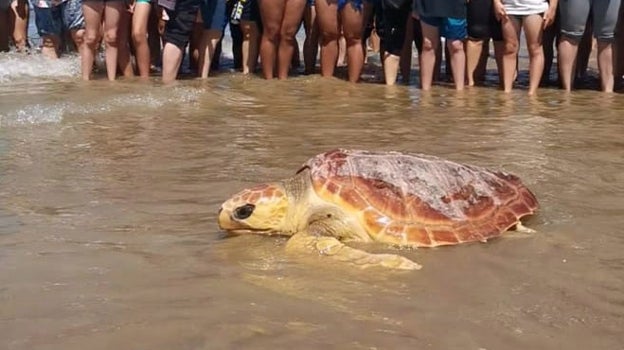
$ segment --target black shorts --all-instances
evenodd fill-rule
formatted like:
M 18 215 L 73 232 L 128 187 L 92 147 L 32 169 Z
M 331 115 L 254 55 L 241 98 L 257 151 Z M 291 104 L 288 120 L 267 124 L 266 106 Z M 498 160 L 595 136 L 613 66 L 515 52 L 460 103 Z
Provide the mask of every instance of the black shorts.
M 166 9 L 169 19 L 166 24 L 163 36 L 163 40 L 166 42 L 171 43 L 182 49 L 185 48 L 189 41 L 190 37 L 200 5 L 200 0 L 177 0 L 175 9 L 173 11 Z
M 382 43 L 381 44 L 384 51 L 396 56 L 400 56 L 404 45 L 407 21 L 411 11 L 411 1 L 404 1 L 402 8 L 396 9 L 388 6 L 386 0 L 381 0 L 383 13 L 381 26 L 384 29 L 380 35 Z
M 468 37 L 471 39 L 482 40 L 490 38 L 495 41 L 499 41 L 503 40 L 501 24 L 495 17 L 492 0 L 472 0 L 468 2 L 467 9 L 467 27 Z

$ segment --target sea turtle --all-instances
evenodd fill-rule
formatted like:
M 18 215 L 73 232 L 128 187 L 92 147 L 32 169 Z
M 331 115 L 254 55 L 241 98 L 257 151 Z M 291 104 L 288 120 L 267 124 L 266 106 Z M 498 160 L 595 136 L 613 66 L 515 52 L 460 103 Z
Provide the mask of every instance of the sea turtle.
M 477 241 L 484 242 L 510 229 L 529 230 L 522 226 L 520 219 L 535 212 L 539 205 L 533 193 L 514 175 L 470 165 L 464 165 L 432 156 L 408 153 L 336 149 L 311 158 L 290 179 L 260 185 L 241 191 L 222 204 L 218 216 L 219 226 L 226 231 L 237 234 L 244 233 L 279 234 L 291 236 L 286 248 L 311 248 L 324 255 L 362 267 L 383 266 L 401 269 L 419 269 L 420 265 L 404 257 L 394 254 L 373 254 L 342 244 L 346 241 L 381 242 L 403 247 L 431 247 Z

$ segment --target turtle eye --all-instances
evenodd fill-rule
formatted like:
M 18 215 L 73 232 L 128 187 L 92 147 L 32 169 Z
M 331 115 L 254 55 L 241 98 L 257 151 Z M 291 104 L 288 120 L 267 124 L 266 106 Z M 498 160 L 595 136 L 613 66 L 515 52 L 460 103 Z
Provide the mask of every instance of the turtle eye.
M 234 210 L 233 215 L 235 219 L 242 220 L 246 219 L 251 216 L 255 208 L 255 205 L 251 204 L 245 204 L 245 205 L 238 207 Z

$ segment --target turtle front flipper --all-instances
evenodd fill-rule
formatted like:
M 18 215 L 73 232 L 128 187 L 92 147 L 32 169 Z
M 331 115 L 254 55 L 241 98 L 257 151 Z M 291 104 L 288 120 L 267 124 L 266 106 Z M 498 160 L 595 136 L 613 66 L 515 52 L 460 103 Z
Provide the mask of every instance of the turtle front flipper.
M 326 236 L 319 236 L 302 232 L 292 236 L 287 243 L 286 249 L 292 251 L 313 250 L 324 256 L 362 268 L 379 267 L 407 270 L 419 270 L 422 266 L 404 257 L 394 254 L 374 254 L 350 247 L 341 242 L 337 238 Z

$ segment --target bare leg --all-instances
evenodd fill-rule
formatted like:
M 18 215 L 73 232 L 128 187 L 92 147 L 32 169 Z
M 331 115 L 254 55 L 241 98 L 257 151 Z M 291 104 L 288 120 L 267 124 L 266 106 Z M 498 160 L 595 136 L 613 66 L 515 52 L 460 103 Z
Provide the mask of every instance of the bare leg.
M 600 74 L 601 82 L 601 90 L 608 93 L 613 92 L 614 86 L 613 63 L 613 45 L 611 42 L 599 41 L 597 42 L 598 50 L 598 66 Z
M 523 23 L 529 54 L 529 75 L 530 77 L 528 94 L 532 95 L 536 93 L 541 79 L 544 67 L 544 56 L 542 44 L 543 24 L 543 19 L 541 15 L 530 15 L 525 17 Z
M 280 30 L 280 39 L 278 49 L 278 79 L 286 79 L 291 65 L 296 43 L 295 36 L 301 24 L 303 13 L 306 4 L 306 0 L 286 0 L 286 4 L 283 18 Z
M 250 74 L 254 72 L 257 64 L 258 56 L 259 30 L 257 24 L 253 21 L 241 21 L 241 29 L 243 37 L 242 50 L 242 64 L 243 74 Z
M 337 64 L 336 62 L 337 67 L 342 67 L 346 65 L 346 54 L 347 56 L 346 47 L 346 40 L 344 34 L 341 33 L 338 40 L 338 55 Z
M 151 8 L 151 4 L 143 2 L 137 2 L 134 7 L 134 11 L 132 21 L 132 39 L 134 43 L 136 60 L 138 71 L 141 78 L 148 78 L 150 73 L 150 62 L 151 64 L 150 47 L 148 44 L 147 29 L 148 31 L 148 21 L 150 17 Z
M 321 34 L 321 63 L 320 61 L 321 75 L 324 77 L 331 77 L 333 76 L 338 56 L 338 47 L 339 27 L 337 11 L 337 3 L 326 0 L 318 0 L 316 3 L 317 17 Z
M 42 35 L 42 41 L 41 52 L 43 56 L 49 59 L 58 59 L 59 57 L 60 38 L 56 35 Z
M 120 21 L 122 13 L 125 10 L 123 2 L 119 1 L 114 1 L 104 3 L 104 38 L 106 45 L 106 60 L 107 76 L 110 81 L 115 81 L 117 69 L 119 46 L 118 34 Z
M 84 33 L 85 48 L 81 55 L 81 67 L 83 80 L 89 80 L 92 72 L 97 48 L 99 43 L 102 17 L 102 13 L 104 8 L 104 2 L 100 1 L 85 1 L 82 5 L 83 14 L 85 19 L 85 35 Z
M 341 12 L 344 35 L 346 41 L 347 49 L 348 77 L 349 81 L 354 83 L 359 81 L 364 63 L 364 52 L 362 46 L 362 38 L 363 14 L 349 3 L 344 6 Z
M 260 9 L 263 26 L 263 32 L 261 40 L 260 51 L 262 69 L 265 79 L 274 79 L 274 68 L 276 61 L 278 46 L 280 39 L 280 30 L 286 4 L 286 0 L 259 0 Z
M 572 38 L 562 37 L 558 46 L 558 60 L 559 74 L 563 89 L 567 91 L 571 91 L 574 80 L 574 77 L 576 58 L 578 50 L 578 42 L 574 42 Z
M 12 35 L 14 43 L 18 52 L 23 52 L 27 49 L 28 45 L 27 35 L 27 31 L 29 12 L 29 8 L 27 0 L 17 0 L 11 4 L 11 8 L 9 12 L 10 20 L 12 25 L 13 31 Z
M 430 90 L 432 85 L 435 66 L 436 64 L 436 52 L 439 46 L 439 33 L 437 27 L 429 25 L 422 21 L 420 21 L 423 38 L 422 51 L 420 55 L 420 64 L 421 86 L 422 90 Z
M 481 59 L 484 44 L 484 40 L 476 40 L 468 39 L 466 42 L 466 66 L 467 74 L 468 86 L 475 86 L 475 76 L 477 68 Z
M 171 43 L 167 42 L 164 46 L 163 51 L 163 58 L 162 79 L 163 83 L 167 84 L 172 82 L 176 79 L 182 60 L 183 54 L 183 50 L 177 46 Z
M 84 38 L 85 30 L 86 29 L 80 29 L 76 30 L 71 30 L 70 34 L 74 44 L 78 51 L 81 57 L 82 57 L 84 51 L 87 50 Z
M 460 91 L 464 89 L 465 81 L 465 73 L 466 57 L 464 49 L 464 44 L 462 40 L 447 40 L 446 45 L 449 50 L 450 56 L 450 61 L 452 70 L 452 74 L 456 90 Z
M 517 64 L 517 55 L 519 47 L 519 36 L 521 28 L 521 23 L 511 17 L 502 20 L 502 28 L 505 45 L 502 62 L 503 72 L 503 86 L 504 92 L 511 92 L 513 87 L 513 83 L 515 79 Z
M 211 62 L 212 61 L 216 46 L 223 33 L 219 30 L 203 30 L 202 40 L 199 49 L 199 65 L 200 77 L 203 79 L 207 78 L 209 74 Z

